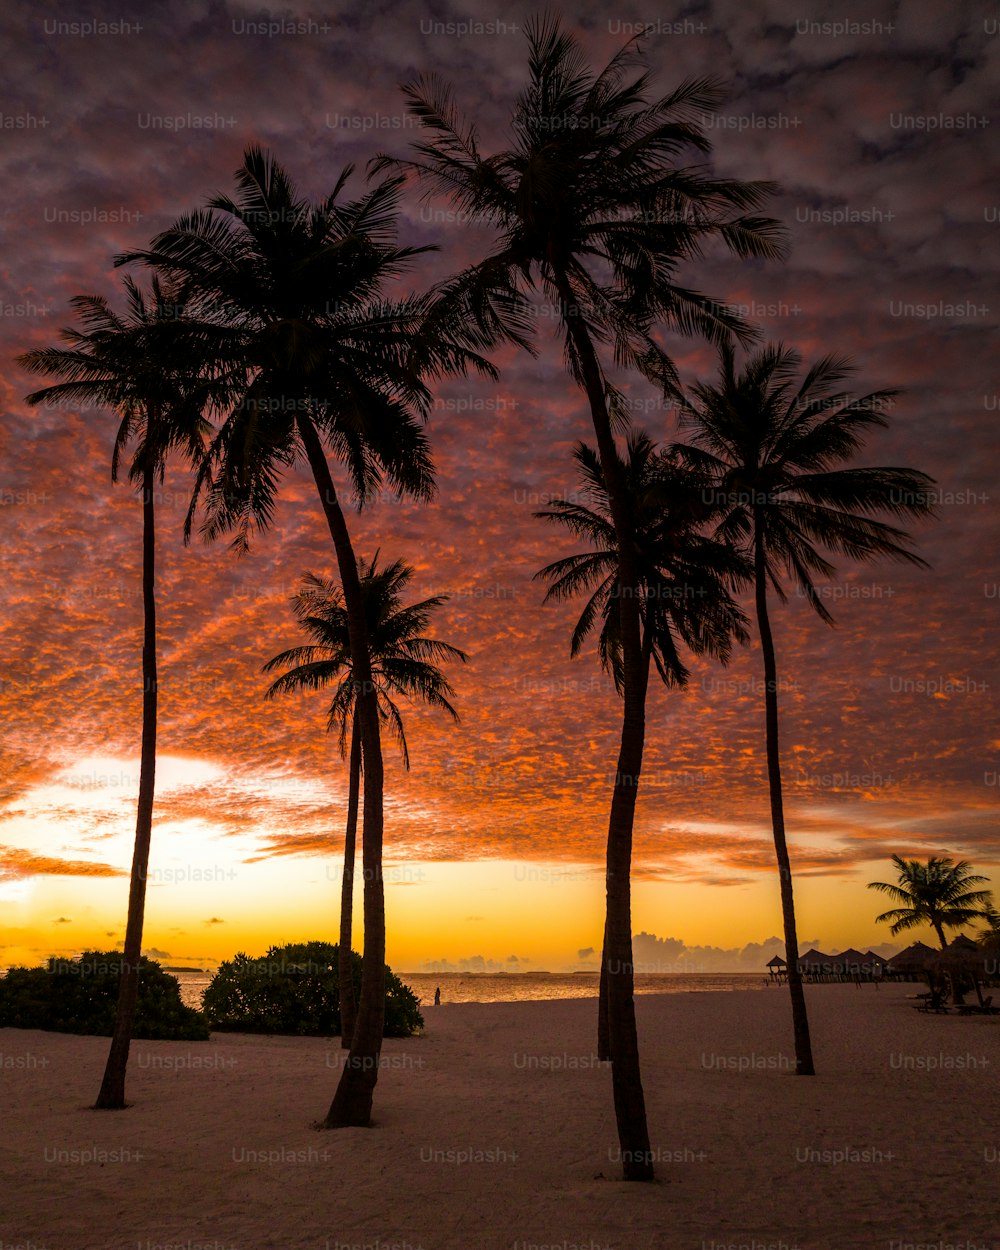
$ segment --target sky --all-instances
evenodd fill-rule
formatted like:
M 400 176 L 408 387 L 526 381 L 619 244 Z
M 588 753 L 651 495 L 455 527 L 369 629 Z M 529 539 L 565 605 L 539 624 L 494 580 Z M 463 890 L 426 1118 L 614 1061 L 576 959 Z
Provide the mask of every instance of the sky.
M 1000 46 L 994 6 L 782 3 L 601 4 L 587 0 L 559 12 L 597 66 L 638 30 L 658 89 L 709 73 L 725 79 L 731 96 L 707 126 L 718 174 L 780 183 L 768 210 L 788 226 L 788 260 L 746 263 L 715 251 L 682 275 L 811 360 L 832 350 L 855 359 L 857 391 L 906 388 L 857 463 L 913 466 L 934 476 L 936 516 L 913 529 L 928 568 L 843 562 L 823 594 L 837 621 L 830 629 L 795 595 L 774 611 L 787 817 L 802 946 L 893 948 L 867 881 L 891 879 L 890 855 L 967 857 L 998 885 L 998 462 L 996 89 Z M 33 383 L 14 358 L 54 342 L 78 292 L 118 297 L 114 254 L 136 247 L 231 183 L 247 144 L 271 148 L 306 195 L 325 196 L 349 162 L 356 193 L 377 150 L 403 156 L 416 131 L 398 86 L 424 72 L 451 79 L 488 152 L 503 144 L 508 108 L 525 77 L 524 9 L 409 3 L 263 8 L 238 2 L 74 5 L 72 15 L 12 0 L 1 19 L 9 48 L 0 100 L 4 246 L 0 260 L 0 965 L 122 942 L 134 829 L 141 705 L 140 500 L 110 477 L 113 413 L 24 404 Z M 532 513 L 577 488 L 570 449 L 592 430 L 550 322 L 539 317 L 537 358 L 505 351 L 499 381 L 455 380 L 438 386 L 429 425 L 439 492 L 430 505 L 384 499 L 350 519 L 357 551 L 411 562 L 414 598 L 448 595 L 431 631 L 471 657 L 451 670 L 460 724 L 418 706 L 405 710 L 411 771 L 386 749 L 387 957 L 394 968 L 595 969 L 603 924 L 603 855 L 621 706 L 592 649 L 571 661 L 568 643 L 579 605 L 545 605 L 535 573 L 575 543 Z M 336 937 L 347 772 L 326 726 L 322 693 L 265 702 L 262 663 L 299 640 L 290 602 L 306 572 L 335 575 L 330 545 L 311 480 L 299 469 L 286 475 L 274 524 L 246 557 L 180 535 L 191 482 L 175 463 L 157 500 L 160 710 L 157 788 L 144 949 L 169 965 L 204 965 L 275 942 Z M 635 842 L 633 920 L 638 960 L 650 970 L 758 970 L 779 945 L 780 911 L 764 769 L 761 657 L 756 642 L 724 669 L 696 659 L 687 691 L 652 688 Z M 420 291 L 491 246 L 490 232 L 409 189 L 403 199 L 401 239 L 438 246 L 411 274 Z M 624 377 L 634 424 L 662 443 L 677 436 L 674 412 L 645 385 Z M 714 355 L 701 340 L 667 338 L 684 382 L 712 376 Z

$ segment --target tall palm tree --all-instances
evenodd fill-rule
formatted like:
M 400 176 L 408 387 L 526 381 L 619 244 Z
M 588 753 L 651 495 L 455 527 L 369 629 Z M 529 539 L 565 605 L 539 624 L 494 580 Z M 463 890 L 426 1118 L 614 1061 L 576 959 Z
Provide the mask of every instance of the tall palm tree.
M 31 373 L 65 379 L 28 395 L 29 404 L 58 401 L 114 408 L 121 417 L 112 454 L 111 477 L 116 482 L 127 448 L 133 448 L 127 478 L 142 494 L 142 587 L 144 626 L 142 653 L 143 698 L 139 794 L 121 977 L 113 1034 L 101 1088 L 95 1106 L 100 1109 L 125 1108 L 125 1078 L 137 1000 L 147 875 L 153 820 L 158 695 L 156 650 L 155 551 L 155 486 L 163 480 L 166 458 L 174 451 L 199 464 L 211 428 L 203 413 L 226 397 L 225 379 L 202 374 L 185 338 L 188 328 L 176 293 L 166 291 L 155 277 L 148 295 L 130 278 L 125 278 L 126 313 L 116 313 L 102 296 L 78 296 L 71 301 L 84 328 L 62 330 L 61 337 L 67 346 L 31 351 L 18 359 Z
M 341 758 L 349 757 L 349 788 L 341 901 L 338 974 L 343 1047 L 351 1045 L 356 1014 L 351 959 L 353 898 L 356 831 L 362 764 L 361 742 L 357 714 L 358 686 L 354 677 L 347 617 L 341 590 L 331 582 L 309 573 L 293 603 L 296 618 L 313 643 L 284 651 L 263 665 L 264 673 L 287 668 L 265 692 L 269 700 L 284 692 L 322 689 L 334 683 L 335 690 L 328 714 L 328 730 L 338 729 Z M 381 722 L 389 727 L 399 746 L 405 769 L 410 769 L 409 753 L 401 713 L 392 696 L 414 698 L 446 711 L 457 723 L 459 716 L 450 700 L 455 692 L 435 661 L 467 660 L 466 653 L 446 643 L 423 635 L 433 612 L 448 599 L 441 594 L 404 607 L 401 599 L 415 571 L 400 559 L 379 569 L 377 551 L 370 563 L 361 562 L 359 570 L 372 669 Z
M 624 473 L 633 509 L 639 565 L 643 695 L 645 699 L 651 660 L 666 686 L 684 688 L 690 675 L 678 649 L 678 639 L 694 654 L 710 654 L 725 663 L 730 656 L 732 641 L 746 642 L 748 620 L 729 594 L 729 587 L 749 585 L 753 570 L 736 550 L 699 532 L 713 514 L 704 501 L 704 483 L 657 450 L 647 434 L 635 432 L 628 436 Z M 581 442 L 573 452 L 579 466 L 585 501 L 559 501 L 534 515 L 559 522 L 587 541 L 591 550 L 558 560 L 535 575 L 551 582 L 545 601 L 566 599 L 584 591 L 590 594 L 571 639 L 571 656 L 578 656 L 588 635 L 600 624 L 598 648 L 602 666 L 611 673 L 620 694 L 624 686 L 619 603 L 620 592 L 618 546 L 604 477 L 596 451 Z M 607 1003 L 607 955 L 602 959 L 598 1030 L 598 1056 L 604 1060 L 612 1059 Z
M 364 505 L 385 485 L 423 499 L 433 494 L 432 462 L 423 423 L 431 405 L 430 379 L 474 367 L 491 377 L 496 370 L 475 350 L 487 337 L 454 321 L 433 335 L 424 331 L 434 303 L 429 295 L 390 299 L 387 292 L 422 249 L 396 246 L 399 179 L 384 180 L 353 201 L 341 196 L 352 169 L 344 169 L 329 197 L 313 204 L 299 194 L 281 165 L 257 147 L 250 147 L 236 176 L 236 198 L 221 194 L 156 237 L 149 248 L 119 257 L 119 263 L 141 260 L 176 279 L 206 322 L 231 331 L 221 357 L 245 372 L 241 397 L 223 421 L 198 480 L 188 526 L 202 491 L 206 500 L 205 539 L 235 532 L 234 548 L 246 552 L 252 531 L 266 529 L 273 519 L 281 472 L 304 460 L 311 470 L 336 553 L 358 689 L 357 711 L 364 764 L 363 852 L 364 878 L 363 976 L 351 1052 L 324 1123 L 328 1128 L 369 1124 L 384 1025 L 385 913 L 382 875 L 383 773 L 379 723 L 357 560 L 327 453 L 345 463 L 357 499 Z
M 855 370 L 848 360 L 827 355 L 810 367 L 799 385 L 800 355 L 779 343 L 760 348 L 737 371 L 734 348 L 730 342 L 721 347 L 719 382 L 696 384 L 689 395 L 668 387 L 690 432 L 691 444 L 674 448 L 683 462 L 711 477 L 713 498 L 724 510 L 716 535 L 747 553 L 753 562 L 755 607 L 763 661 L 767 765 L 771 815 L 779 879 L 798 1075 L 814 1075 L 808 1020 L 800 972 L 790 859 L 786 842 L 780 763 L 776 660 L 767 601 L 768 584 L 784 602 L 783 577 L 793 581 L 824 622 L 833 622 L 812 577 L 833 575 L 834 569 L 821 553 L 821 548 L 860 561 L 884 557 L 926 566 L 909 548 L 911 540 L 903 530 L 873 518 L 876 513 L 915 518 L 931 512 L 929 489 L 934 481 L 923 473 L 901 467 L 836 468 L 860 449 L 866 432 L 888 424 L 883 410 L 898 391 L 884 390 L 855 398 L 839 387 Z
M 986 883 L 989 878 L 973 873 L 971 862 L 963 860 L 955 863 L 948 857 L 930 857 L 926 863 L 893 855 L 892 862 L 898 873 L 896 883 L 870 882 L 867 887 L 887 895 L 900 905 L 876 917 L 876 923 L 889 923 L 892 935 L 928 924 L 933 928 L 943 950 L 947 945 L 944 927 L 960 928 L 984 920 L 990 923 L 991 912 L 995 923 L 997 913 L 992 910 L 992 893 L 987 890 L 975 890 L 968 887 Z
M 510 148 L 487 156 L 480 152 L 476 128 L 461 119 L 449 87 L 432 76 L 404 87 L 411 111 L 430 133 L 411 161 L 378 157 L 374 169 L 401 168 L 424 180 L 429 194 L 441 192 L 480 222 L 492 222 L 499 233 L 497 248 L 450 283 L 442 302 L 462 324 L 478 324 L 485 334 L 510 307 L 510 291 L 541 292 L 556 310 L 570 372 L 587 397 L 620 551 L 623 724 L 609 823 L 607 859 L 607 977 L 615 1105 L 625 1179 L 653 1180 L 634 1012 L 630 919 L 630 872 L 634 813 L 644 740 L 642 653 L 636 545 L 630 502 L 617 449 L 611 408 L 615 391 L 605 373 L 599 349 L 612 345 L 616 365 L 637 368 L 658 385 L 675 373 L 651 329 L 658 322 L 682 333 L 749 336 L 750 330 L 726 305 L 680 285 L 677 268 L 715 238 L 743 258 L 780 256 L 780 227 L 772 220 L 750 214 L 772 190 L 771 184 L 714 178 L 703 168 L 683 163 L 688 153 L 711 150 L 699 120 L 719 107 L 724 94 L 714 80 L 686 81 L 665 97 L 651 98 L 649 72 L 630 72 L 638 53 L 628 44 L 599 73 L 591 70 L 578 44 L 553 18 L 528 23 L 529 77 L 512 110 Z

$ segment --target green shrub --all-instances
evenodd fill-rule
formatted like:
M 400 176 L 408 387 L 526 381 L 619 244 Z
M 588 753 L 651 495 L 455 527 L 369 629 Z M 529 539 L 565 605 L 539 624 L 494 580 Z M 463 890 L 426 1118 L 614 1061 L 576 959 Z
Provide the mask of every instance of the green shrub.
M 264 957 L 255 960 L 242 952 L 221 964 L 203 996 L 203 1009 L 213 1029 L 260 1033 L 326 1036 L 341 1034 L 338 979 L 338 945 L 320 941 L 270 947 Z M 386 967 L 385 1037 L 409 1037 L 424 1025 L 415 993 Z M 352 950 L 352 969 L 356 1000 L 360 992 L 362 957 Z
M 10 968 L 0 980 L 0 1027 L 34 1028 L 59 1032 L 112 1036 L 123 956 L 120 951 L 86 951 L 76 958 L 50 958 L 46 966 Z M 181 1002 L 179 980 L 164 971 L 157 962 L 141 956 L 137 1005 L 133 1033 L 134 1038 L 154 1040 L 206 1040 L 210 1034 L 203 1014 Z

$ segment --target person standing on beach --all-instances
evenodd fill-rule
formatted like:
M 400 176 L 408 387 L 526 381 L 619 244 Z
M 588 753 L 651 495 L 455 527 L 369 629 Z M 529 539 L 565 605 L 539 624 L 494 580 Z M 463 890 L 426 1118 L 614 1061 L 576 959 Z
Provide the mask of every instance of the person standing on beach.
M 434 1005 L 439 1006 L 441 1002 L 441 994 L 440 987 L 436 987 L 434 994 Z

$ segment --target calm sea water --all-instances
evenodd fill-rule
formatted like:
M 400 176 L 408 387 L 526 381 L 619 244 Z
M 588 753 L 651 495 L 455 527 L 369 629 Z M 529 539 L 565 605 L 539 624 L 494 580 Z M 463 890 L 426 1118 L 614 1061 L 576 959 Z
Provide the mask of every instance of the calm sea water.
M 461 974 L 408 972 L 398 973 L 403 982 L 411 987 L 425 1006 L 433 1003 L 435 987 L 440 987 L 442 1003 L 530 1001 L 598 996 L 599 980 L 598 973 Z M 637 974 L 635 978 L 636 994 L 752 990 L 765 988 L 766 978 L 760 974 Z M 205 972 L 173 972 L 180 982 L 183 1002 L 200 1008 L 202 992 L 211 979 Z

